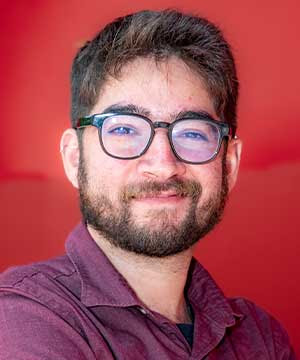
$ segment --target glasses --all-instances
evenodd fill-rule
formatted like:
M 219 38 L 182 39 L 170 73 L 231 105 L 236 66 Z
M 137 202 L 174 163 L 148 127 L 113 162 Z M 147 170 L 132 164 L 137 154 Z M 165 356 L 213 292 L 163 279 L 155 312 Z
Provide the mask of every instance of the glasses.
M 195 164 L 202 164 L 211 161 L 217 156 L 224 138 L 231 136 L 232 132 L 229 125 L 215 120 L 208 115 L 204 114 L 196 117 L 186 117 L 178 119 L 171 123 L 163 122 L 153 122 L 145 116 L 133 113 L 119 112 L 96 114 L 80 118 L 77 123 L 76 129 L 80 129 L 89 126 L 94 126 L 98 128 L 99 140 L 104 152 L 109 156 L 120 159 L 135 159 L 145 154 L 152 142 L 155 134 L 155 129 L 160 128 L 166 129 L 171 148 L 178 159 L 186 163 Z

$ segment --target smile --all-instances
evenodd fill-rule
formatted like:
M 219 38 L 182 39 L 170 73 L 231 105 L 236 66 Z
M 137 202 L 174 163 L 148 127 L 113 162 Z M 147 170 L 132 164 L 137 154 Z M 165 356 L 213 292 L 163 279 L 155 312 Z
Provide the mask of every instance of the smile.
M 160 204 L 175 203 L 180 202 L 185 199 L 187 198 L 173 191 L 166 191 L 168 192 L 151 193 L 147 193 L 133 198 L 134 201 L 149 203 L 156 203 Z

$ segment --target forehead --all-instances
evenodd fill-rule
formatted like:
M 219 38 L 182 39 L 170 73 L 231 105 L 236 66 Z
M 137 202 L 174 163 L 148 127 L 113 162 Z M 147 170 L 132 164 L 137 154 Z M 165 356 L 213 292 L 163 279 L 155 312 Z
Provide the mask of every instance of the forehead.
M 150 58 L 138 58 L 124 66 L 118 78 L 109 77 L 104 84 L 100 92 L 98 100 L 91 113 L 101 113 L 106 108 L 116 104 L 123 106 L 130 104 L 147 109 L 149 116 L 159 117 L 166 120 L 170 114 L 178 113 L 184 111 L 197 111 L 201 110 L 205 111 L 215 118 L 216 116 L 212 100 L 207 92 L 204 81 L 196 72 L 191 69 L 182 61 L 175 56 L 165 61 L 157 62 Z

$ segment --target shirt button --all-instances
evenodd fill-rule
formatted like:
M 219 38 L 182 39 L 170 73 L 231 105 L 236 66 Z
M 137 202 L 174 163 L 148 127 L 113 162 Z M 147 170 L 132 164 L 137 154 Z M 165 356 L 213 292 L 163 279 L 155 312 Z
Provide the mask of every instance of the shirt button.
M 140 307 L 139 309 L 142 314 L 146 315 L 147 313 L 147 312 L 144 308 Z

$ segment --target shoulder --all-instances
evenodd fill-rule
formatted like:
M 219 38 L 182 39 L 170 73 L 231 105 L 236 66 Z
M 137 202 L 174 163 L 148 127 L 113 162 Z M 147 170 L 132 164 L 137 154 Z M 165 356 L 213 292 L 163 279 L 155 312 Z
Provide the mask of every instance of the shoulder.
M 49 288 L 64 282 L 66 279 L 73 278 L 76 274 L 76 270 L 74 266 L 67 256 L 64 255 L 59 257 L 42 262 L 38 262 L 26 265 L 12 267 L 0 274 L 0 294 L 4 292 L 14 292 L 26 296 L 26 294 L 30 296 L 38 295 L 38 294 L 42 288 Z
M 80 295 L 81 283 L 75 267 L 66 255 L 41 262 L 34 263 L 26 265 L 13 267 L 8 269 L 0 275 L 0 322 L 6 319 L 6 323 L 10 323 L 9 319 L 14 319 L 13 323 L 17 322 L 15 317 L 23 319 L 27 314 L 28 318 L 33 317 L 39 318 L 52 317 L 63 319 L 67 323 L 75 325 L 76 321 L 76 312 L 73 310 L 80 301 Z M 43 312 L 47 315 L 40 316 Z
M 276 319 L 265 310 L 250 300 L 245 298 L 238 297 L 234 297 L 232 298 L 227 298 L 232 308 L 234 313 L 238 313 L 243 315 L 243 319 L 249 321 L 255 322 L 258 326 L 269 322 L 278 322 Z
M 0 275 L 0 286 L 13 286 L 20 282 L 25 278 L 33 276 L 40 273 L 52 278 L 55 278 L 59 276 L 68 275 L 74 271 L 74 267 L 66 255 L 62 255 L 62 256 L 51 259 L 45 261 L 37 262 L 30 264 L 10 267 L 2 273 Z
M 242 338 L 243 336 L 251 337 L 256 344 L 263 343 L 268 349 L 269 353 L 283 356 L 278 358 L 294 359 L 293 354 L 294 354 L 291 346 L 289 337 L 286 331 L 279 321 L 265 310 L 248 299 L 238 297 L 234 298 L 227 298 L 232 308 L 234 313 L 243 315 L 242 316 L 233 330 L 237 336 Z
M 5 330 L 0 332 L 0 352 L 4 359 L 52 359 L 56 358 L 63 359 L 84 359 L 96 359 L 85 339 L 81 324 L 76 315 L 76 311 L 73 310 L 77 300 L 74 290 L 79 287 L 74 285 L 78 279 L 75 268 L 65 255 L 48 261 L 10 268 L 0 275 L 0 322 Z

